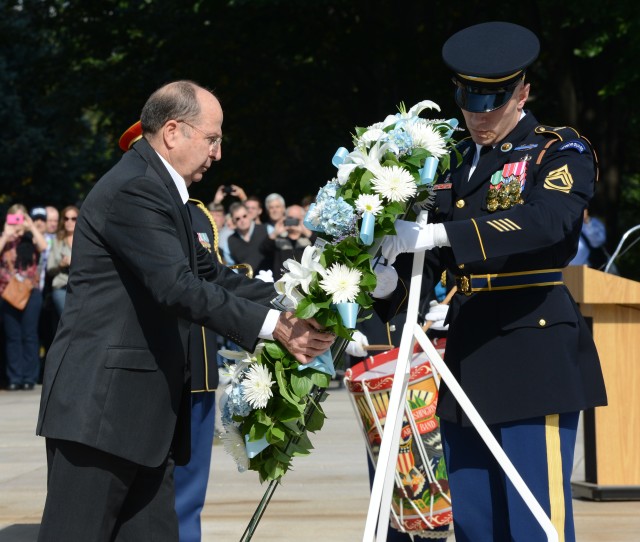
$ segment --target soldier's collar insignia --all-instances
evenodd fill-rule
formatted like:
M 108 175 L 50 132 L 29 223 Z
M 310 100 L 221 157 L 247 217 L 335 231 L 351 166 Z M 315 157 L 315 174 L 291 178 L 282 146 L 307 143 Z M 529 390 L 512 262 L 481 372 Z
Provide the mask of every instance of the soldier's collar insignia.
M 511 150 L 513 146 L 510 142 L 506 142 L 501 145 L 500 150 L 503 152 L 507 152 Z

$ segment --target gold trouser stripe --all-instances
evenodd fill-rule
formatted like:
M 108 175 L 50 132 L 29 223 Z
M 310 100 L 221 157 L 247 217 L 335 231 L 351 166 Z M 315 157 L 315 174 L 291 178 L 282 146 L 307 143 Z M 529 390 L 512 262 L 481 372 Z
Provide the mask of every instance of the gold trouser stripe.
M 559 414 L 546 415 L 545 425 L 548 474 L 549 499 L 550 503 L 550 518 L 552 523 L 559 535 L 559 542 L 565 542 L 565 500 L 563 484 L 562 461 L 559 422 Z
M 480 234 L 478 226 L 475 220 L 475 219 L 472 218 L 471 220 L 475 228 L 479 241 L 483 256 L 483 260 L 487 259 Z

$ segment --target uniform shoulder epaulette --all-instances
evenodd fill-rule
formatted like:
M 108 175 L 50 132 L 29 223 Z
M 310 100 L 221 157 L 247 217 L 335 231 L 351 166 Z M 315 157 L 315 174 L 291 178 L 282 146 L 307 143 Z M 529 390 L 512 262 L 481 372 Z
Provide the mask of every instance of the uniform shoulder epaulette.
M 542 125 L 538 125 L 534 130 L 536 134 L 541 134 L 549 136 L 554 137 L 560 141 L 568 141 L 574 139 L 579 139 L 583 137 L 573 128 L 568 126 L 555 127 Z
M 555 127 L 539 125 L 534 129 L 534 133 L 552 138 L 540 154 L 536 163 L 539 164 L 547 148 L 556 143 L 562 143 L 558 150 L 562 151 L 567 150 L 572 150 L 581 154 L 589 149 L 593 160 L 596 172 L 596 182 L 599 178 L 599 171 L 597 155 L 590 141 L 573 128 L 568 126 Z

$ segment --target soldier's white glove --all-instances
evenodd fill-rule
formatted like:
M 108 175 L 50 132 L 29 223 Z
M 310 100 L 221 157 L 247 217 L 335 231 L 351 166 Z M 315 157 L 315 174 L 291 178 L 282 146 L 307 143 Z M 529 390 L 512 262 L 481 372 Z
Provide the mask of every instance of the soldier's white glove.
M 383 265 L 379 263 L 373 270 L 376 276 L 377 281 L 376 286 L 371 295 L 373 297 L 377 299 L 384 299 L 388 297 L 393 293 L 397 286 L 398 280 L 398 275 L 396 270 L 392 267 Z
M 270 270 L 260 270 L 256 276 L 255 277 L 255 278 L 264 282 L 268 282 L 273 283 L 274 281 L 272 270 L 268 269 Z
M 364 347 L 369 345 L 368 339 L 364 334 L 357 330 L 355 330 L 352 336 L 352 340 L 348 344 L 345 351 L 348 354 L 355 357 L 367 357 L 368 355 L 367 351 Z
M 450 246 L 446 231 L 443 224 L 419 224 L 398 219 L 395 223 L 396 235 L 392 236 L 386 236 L 383 241 L 381 247 L 382 254 L 388 261 L 390 265 L 394 263 L 398 254 L 409 252 L 417 252 L 443 246 Z
M 429 311 L 425 316 L 425 320 L 433 322 L 429 329 L 445 331 L 448 330 L 449 325 L 444 324 L 449 308 L 449 306 L 447 305 L 437 303 L 437 301 L 431 301 Z

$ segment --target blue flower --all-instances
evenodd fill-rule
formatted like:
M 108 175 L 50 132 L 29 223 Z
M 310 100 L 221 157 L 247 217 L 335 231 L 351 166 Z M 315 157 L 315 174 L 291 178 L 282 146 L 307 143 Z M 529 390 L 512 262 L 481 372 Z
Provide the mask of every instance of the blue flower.
M 389 140 L 397 146 L 399 155 L 403 155 L 409 152 L 413 147 L 413 140 L 410 134 L 404 130 L 396 127 L 395 129 L 389 132 Z
M 234 385 L 228 393 L 227 400 L 224 405 L 222 414 L 224 422 L 225 418 L 230 421 L 233 416 L 245 417 L 250 414 L 252 408 L 243 396 L 243 387 L 242 383 L 237 385 Z

